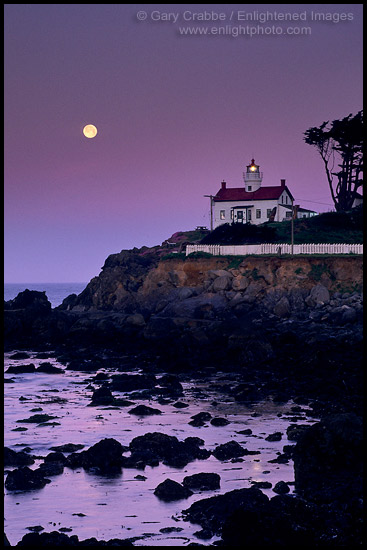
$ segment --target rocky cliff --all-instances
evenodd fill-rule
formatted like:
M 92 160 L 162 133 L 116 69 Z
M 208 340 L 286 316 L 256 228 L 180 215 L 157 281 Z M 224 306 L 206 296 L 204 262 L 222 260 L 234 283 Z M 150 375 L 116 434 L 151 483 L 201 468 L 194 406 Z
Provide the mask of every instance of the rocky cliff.
M 124 251 L 108 258 L 99 276 L 94 278 L 80 295 L 68 297 L 59 309 L 71 311 L 112 311 L 130 313 L 157 314 L 161 316 L 211 318 L 221 311 L 228 310 L 238 314 L 250 304 L 260 305 L 268 311 L 282 317 L 287 317 L 294 311 L 299 311 L 322 304 L 330 307 L 357 304 L 356 295 L 361 292 L 363 276 L 363 262 L 361 257 L 352 256 L 298 257 L 224 257 L 186 258 L 182 257 L 162 259 L 151 253 L 143 254 L 137 251 Z

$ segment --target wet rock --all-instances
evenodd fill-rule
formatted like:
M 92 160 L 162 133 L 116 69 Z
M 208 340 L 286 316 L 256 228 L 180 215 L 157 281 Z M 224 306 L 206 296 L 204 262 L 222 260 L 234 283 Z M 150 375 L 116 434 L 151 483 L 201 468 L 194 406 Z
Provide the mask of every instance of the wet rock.
M 263 397 L 261 390 L 256 384 L 240 384 L 233 390 L 235 400 L 239 402 L 253 402 L 260 401 Z
M 191 425 L 195 427 L 199 427 L 204 425 L 206 421 L 210 420 L 212 417 L 211 413 L 205 412 L 201 412 L 191 417 L 193 419 L 188 423 Z
M 220 478 L 219 474 L 213 473 L 197 473 L 199 474 L 194 474 L 190 476 L 185 477 L 182 482 L 183 486 L 193 490 L 214 490 L 220 488 Z
M 171 397 L 178 397 L 183 395 L 183 388 L 177 376 L 172 374 L 166 374 L 158 379 L 157 384 L 165 391 L 161 391 L 164 395 L 168 395 Z
M 150 389 L 154 387 L 157 382 L 156 377 L 152 374 L 138 374 L 134 375 L 128 374 L 117 374 L 111 376 L 111 384 L 110 386 L 112 390 L 127 392 L 143 389 Z
M 64 453 L 64 452 L 69 453 L 75 452 L 84 448 L 84 445 L 80 444 L 67 443 L 62 445 L 50 447 L 50 450 L 57 451 Z
M 293 454 L 295 477 L 295 487 L 296 491 L 310 499 L 331 502 L 337 499 L 344 499 L 357 498 L 361 491 L 363 445 L 362 436 L 362 418 L 352 413 L 331 414 L 308 428 L 299 438 L 293 450 Z
M 46 293 L 27 289 L 23 290 L 25 291 L 19 293 L 14 299 L 7 302 L 11 310 L 24 309 L 30 310 L 34 314 L 40 315 L 43 314 L 47 314 L 51 312 L 51 304 L 47 298 Z
M 129 410 L 128 412 L 135 415 L 140 416 L 144 416 L 162 414 L 162 413 L 163 412 L 158 409 L 154 408 L 144 405 L 139 405 L 134 408 Z
M 191 522 L 196 523 L 210 530 L 215 534 L 219 534 L 224 523 L 229 516 L 238 508 L 245 510 L 262 509 L 268 502 L 268 497 L 261 492 L 258 488 L 252 487 L 251 488 L 239 489 L 225 493 L 225 494 L 203 499 L 193 503 L 190 507 L 182 512 L 185 518 Z
M 176 408 L 180 409 L 189 407 L 189 404 L 179 401 L 176 402 L 171 405 L 174 406 Z
M 108 386 L 104 385 L 98 388 L 93 392 L 91 404 L 92 406 L 105 405 L 109 405 L 114 404 L 115 400 Z
M 4 466 L 27 466 L 35 463 L 34 459 L 26 453 L 22 451 L 17 452 L 7 447 L 4 447 L 4 452 L 3 456 Z
M 173 467 L 184 467 L 190 462 L 196 459 L 205 459 L 210 456 L 210 452 L 200 448 L 201 440 L 197 441 L 196 438 L 188 438 L 181 443 L 175 436 L 170 436 L 157 432 L 152 432 L 135 438 L 131 441 L 129 446 L 131 453 L 131 457 L 124 458 L 124 467 L 133 467 L 134 463 L 143 466 L 150 463 L 153 459 L 155 464 L 163 460 L 163 463 Z
M 312 548 L 317 547 L 312 525 L 316 523 L 313 511 L 307 504 L 289 496 L 277 495 L 270 500 L 256 502 L 252 508 L 239 506 L 235 507 L 224 521 L 221 544 L 226 547 L 243 546 L 244 541 L 248 547 L 255 548 L 269 547 L 276 548 Z M 326 527 L 323 523 L 322 530 Z
M 311 426 L 307 425 L 301 425 L 291 424 L 287 429 L 286 431 L 288 440 L 295 441 L 297 441 L 305 431 L 306 430 Z
M 103 382 L 109 379 L 109 375 L 108 374 L 103 372 L 98 372 L 92 379 L 92 381 L 97 383 L 99 382 Z
M 245 449 L 241 445 L 235 441 L 230 441 L 216 447 L 211 453 L 219 460 L 228 460 L 234 458 L 240 457 L 245 455 L 246 453 Z
M 161 500 L 168 502 L 187 498 L 193 494 L 191 490 L 183 486 L 177 482 L 170 479 L 166 479 L 166 480 L 158 485 L 154 491 L 154 494 Z
M 202 540 L 207 540 L 211 538 L 212 538 L 213 534 L 209 529 L 203 529 L 193 533 L 196 537 Z
M 37 424 L 46 422 L 59 417 L 49 415 L 47 414 L 36 414 L 34 415 L 33 415 L 27 419 L 21 419 L 16 421 L 16 422 L 23 423 L 37 423 Z
M 22 490 L 22 491 L 42 488 L 51 481 L 45 478 L 42 472 L 40 469 L 32 470 L 26 466 L 19 468 L 14 470 L 8 473 L 5 483 L 5 487 L 9 490 Z
M 273 491 L 278 494 L 285 494 L 289 492 L 290 490 L 288 484 L 283 481 L 279 481 L 278 484 L 277 482 L 273 488 Z
M 17 352 L 8 357 L 11 359 L 29 359 L 30 357 L 30 355 L 28 353 L 24 352 L 20 351 L 22 352 Z
M 50 476 L 59 475 L 63 473 L 64 469 L 64 464 L 60 462 L 45 462 L 41 464 L 40 463 L 39 469 L 41 473 L 45 476 Z
M 55 366 L 48 362 L 44 362 L 46 363 L 41 363 L 39 367 L 36 370 L 36 372 L 41 372 L 51 374 L 63 374 L 65 371 L 61 368 Z
M 290 456 L 288 453 L 280 453 L 276 458 L 268 461 L 268 463 L 277 464 L 285 464 L 289 462 Z
M 127 546 L 133 546 L 132 542 L 127 539 L 111 539 L 106 541 L 102 540 L 100 541 L 93 537 L 88 539 L 79 540 L 77 535 L 73 535 L 69 536 L 63 533 L 57 531 L 53 531 L 49 533 L 30 533 L 23 536 L 16 546 L 30 546 L 35 548 L 44 547 L 48 547 L 52 548 L 55 546 Z
M 62 452 L 58 451 L 50 453 L 44 458 L 44 462 L 48 463 L 55 462 L 59 462 L 63 464 L 66 464 L 67 459 L 66 458 Z
M 210 424 L 217 427 L 229 425 L 228 424 L 231 422 L 225 418 L 219 417 L 215 417 L 210 420 Z
M 81 466 L 86 469 L 97 468 L 102 472 L 110 472 L 119 471 L 122 465 L 122 453 L 126 448 L 113 438 L 105 438 L 94 445 L 87 450 L 79 453 L 73 453 L 67 457 L 67 465 L 72 468 L 80 467 Z
M 22 365 L 15 365 L 9 366 L 7 370 L 4 372 L 17 374 L 24 373 L 34 373 L 36 370 L 35 365 L 32 363 L 28 364 Z
M 25 528 L 33 532 L 40 532 L 44 530 L 44 526 L 43 528 L 41 525 L 38 525 L 34 526 L 30 526 Z
M 269 434 L 265 439 L 265 440 L 270 442 L 279 441 L 282 439 L 282 433 L 280 432 L 274 432 L 273 434 Z
M 162 533 L 164 533 L 180 532 L 184 529 L 180 527 L 165 527 L 158 530 Z
M 272 487 L 272 483 L 265 481 L 251 481 L 251 485 L 260 489 L 268 489 Z

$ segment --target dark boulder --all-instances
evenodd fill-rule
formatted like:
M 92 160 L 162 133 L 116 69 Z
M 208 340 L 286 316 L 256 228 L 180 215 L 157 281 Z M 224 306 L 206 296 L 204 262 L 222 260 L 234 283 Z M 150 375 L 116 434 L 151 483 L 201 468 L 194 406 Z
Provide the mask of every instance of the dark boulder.
M 243 456 L 246 454 L 246 450 L 240 445 L 235 441 L 230 441 L 218 446 L 213 450 L 212 454 L 219 460 L 226 460 Z
M 182 482 L 183 486 L 193 490 L 214 490 L 220 488 L 220 478 L 219 474 L 213 473 L 207 473 L 203 472 L 205 473 L 200 473 L 185 477 Z
M 287 429 L 286 431 L 288 440 L 295 441 L 297 441 L 300 437 L 310 426 L 308 425 L 302 424 L 304 425 L 291 424 Z
M 288 484 L 283 481 L 278 481 L 273 488 L 273 491 L 278 494 L 285 494 L 289 493 L 290 490 Z
M 15 365 L 9 366 L 7 370 L 5 371 L 8 373 L 13 373 L 17 374 L 24 373 L 33 373 L 37 370 L 36 369 L 35 365 L 32 363 L 28 364 L 20 365 Z
M 58 417 L 53 416 L 46 414 L 35 414 L 30 417 L 26 419 L 21 419 L 17 420 L 17 422 L 22 423 L 36 423 L 38 424 L 50 421 L 51 420 L 58 418 Z
M 228 492 L 224 494 L 200 500 L 194 503 L 187 509 L 182 512 L 185 518 L 191 522 L 199 524 L 204 527 L 210 529 L 214 534 L 219 534 L 224 523 L 237 508 L 248 511 L 256 509 L 262 510 L 268 502 L 268 497 L 261 492 L 259 488 L 251 487 L 252 488 L 239 489 Z
M 130 464 L 135 460 L 141 464 L 145 459 L 145 455 L 150 461 L 153 457 L 158 462 L 162 461 L 163 463 L 173 467 L 184 467 L 190 462 L 196 459 L 205 459 L 210 456 L 210 452 L 199 448 L 203 441 L 198 438 L 188 438 L 181 443 L 175 436 L 171 436 L 157 432 L 152 432 L 135 438 L 131 441 L 129 446 L 131 453 L 131 457 L 127 457 L 126 461 Z
M 127 392 L 143 389 L 150 389 L 154 387 L 157 382 L 156 377 L 152 374 L 138 374 L 134 375 L 130 374 L 116 374 L 111 376 L 111 389 L 116 391 Z
M 27 353 L 22 351 L 20 352 L 16 352 L 9 357 L 9 359 L 17 359 L 15 360 L 22 359 L 29 359 L 30 357 L 31 356 Z
M 59 451 L 54 452 L 50 453 L 44 458 L 44 462 L 48 463 L 55 462 L 60 462 L 58 463 L 66 464 L 67 459 L 63 453 Z
M 183 486 L 177 482 L 170 479 L 166 479 L 166 480 L 158 485 L 154 491 L 154 493 L 159 499 L 167 502 L 172 501 L 179 500 L 187 498 L 194 493 L 188 488 Z
M 34 459 L 26 453 L 22 451 L 17 452 L 7 447 L 4 447 L 4 466 L 27 466 L 35 463 Z
M 215 417 L 210 420 L 210 424 L 217 427 L 220 427 L 228 425 L 231 422 L 225 418 L 219 417 Z
M 69 453 L 71 453 L 80 450 L 85 446 L 81 444 L 79 444 L 68 443 L 62 445 L 50 447 L 50 450 L 57 451 Z
M 362 437 L 362 419 L 353 413 L 332 414 L 305 430 L 298 440 L 293 451 L 295 478 L 295 487 L 296 491 L 310 499 L 314 499 L 331 502 L 336 499 L 356 498 L 360 495 L 361 489 L 363 446 Z
M 9 472 L 6 479 L 5 483 L 5 487 L 9 490 L 22 490 L 22 491 L 42 488 L 51 481 L 45 478 L 44 477 L 43 473 L 40 469 L 32 470 L 26 466 L 25 466 Z
M 267 441 L 271 442 L 280 441 L 282 438 L 282 433 L 280 432 L 274 432 L 273 434 L 269 434 L 265 439 Z
M 48 362 L 45 362 L 40 364 L 38 368 L 37 367 L 36 372 L 40 372 L 50 374 L 63 374 L 65 371 L 61 368 L 55 366 Z
M 45 477 L 46 476 L 50 476 L 59 475 L 63 473 L 64 469 L 64 464 L 60 462 L 45 462 L 41 464 L 40 463 L 39 469 Z
M 147 406 L 142 404 L 143 405 L 139 405 L 128 411 L 131 415 L 132 414 L 139 416 L 145 416 L 161 414 L 163 412 L 158 409 Z
M 126 449 L 119 442 L 112 438 L 105 438 L 94 445 L 87 450 L 79 453 L 73 453 L 66 458 L 67 465 L 72 468 L 80 467 L 81 466 L 86 469 L 98 468 L 102 473 L 120 471 L 122 464 L 122 453 Z
M 77 535 L 73 535 L 69 536 L 56 531 L 53 531 L 49 533 L 29 533 L 23 536 L 16 546 L 30 546 L 34 548 L 45 547 L 53 548 L 55 546 L 93 546 L 133 546 L 132 542 L 127 539 L 111 539 L 107 541 L 102 540 L 98 541 L 95 537 L 78 541 L 79 540 Z
M 225 521 L 222 530 L 222 545 L 227 547 L 238 546 L 245 546 L 251 548 L 265 547 L 278 548 L 313 548 L 318 546 L 315 542 L 314 526 L 317 524 L 317 520 L 309 506 L 298 499 L 287 496 L 279 495 L 268 501 L 263 501 L 255 504 L 252 508 L 239 506 L 232 510 Z M 321 529 L 325 529 L 325 525 L 320 525 Z
M 191 417 L 193 419 L 188 423 L 191 425 L 195 427 L 199 427 L 204 425 L 206 421 L 209 421 L 212 417 L 212 415 L 208 412 L 201 412 L 196 414 Z
M 48 299 L 46 295 L 45 291 L 42 292 L 26 289 L 24 291 L 19 293 L 14 299 L 8 302 L 9 309 L 13 310 L 24 309 L 31 310 L 33 314 L 41 315 L 43 314 L 47 314 L 51 312 L 51 304 Z
M 166 395 L 170 397 L 179 397 L 183 395 L 183 388 L 177 376 L 172 374 L 166 374 L 157 380 L 157 384 L 161 387 L 159 389 L 160 393 Z
M 107 385 L 103 385 L 95 390 L 93 393 L 92 398 L 91 405 L 95 406 L 100 405 L 110 405 L 114 404 L 115 399 L 114 398 L 111 392 L 111 391 Z

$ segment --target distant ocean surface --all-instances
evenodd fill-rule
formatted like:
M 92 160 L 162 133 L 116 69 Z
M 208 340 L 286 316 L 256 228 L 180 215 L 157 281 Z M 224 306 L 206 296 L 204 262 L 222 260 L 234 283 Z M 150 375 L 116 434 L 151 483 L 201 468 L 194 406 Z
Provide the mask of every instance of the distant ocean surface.
M 51 303 L 52 308 L 53 308 L 61 304 L 64 299 L 71 294 L 79 294 L 84 290 L 88 283 L 18 283 L 20 284 L 12 283 L 4 283 L 4 300 L 7 301 L 15 298 L 18 294 L 26 289 L 40 291 L 45 291 L 48 299 Z

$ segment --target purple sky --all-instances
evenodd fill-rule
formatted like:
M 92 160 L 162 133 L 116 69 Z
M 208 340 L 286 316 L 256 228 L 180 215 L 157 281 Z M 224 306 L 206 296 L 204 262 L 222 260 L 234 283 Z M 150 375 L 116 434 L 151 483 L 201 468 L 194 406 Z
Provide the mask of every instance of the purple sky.
M 300 206 L 322 212 L 333 208 L 322 163 L 315 149 L 303 143 L 303 132 L 310 127 L 355 113 L 362 108 L 362 4 L 197 5 L 167 4 L 86 4 L 9 4 L 5 6 L 5 282 L 85 282 L 98 275 L 107 255 L 129 248 L 158 245 L 176 231 L 193 229 L 198 225 L 209 225 L 209 200 L 202 195 L 217 193 L 223 178 L 229 188 L 242 185 L 242 173 L 253 155 L 264 174 L 263 185 L 277 185 L 283 177 Z M 311 28 L 311 35 L 223 36 L 180 36 L 179 27 L 196 25 L 182 20 L 184 11 L 226 13 L 227 21 L 195 24 L 205 26 L 305 26 Z M 306 13 L 308 21 L 274 22 L 228 21 L 239 12 Z M 352 14 L 352 21 L 311 21 L 311 12 Z M 152 11 L 180 13 L 178 22 L 152 21 Z M 81 128 L 89 122 L 97 126 L 99 135 L 93 139 L 84 138 Z M 146 10 L 147 20 L 138 22 L 137 12 Z

